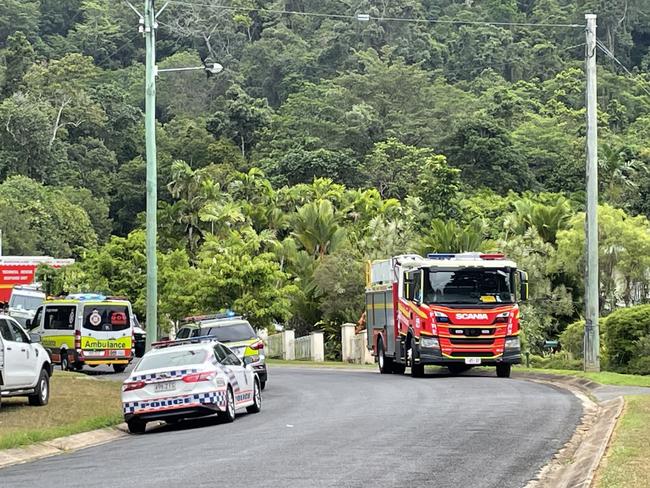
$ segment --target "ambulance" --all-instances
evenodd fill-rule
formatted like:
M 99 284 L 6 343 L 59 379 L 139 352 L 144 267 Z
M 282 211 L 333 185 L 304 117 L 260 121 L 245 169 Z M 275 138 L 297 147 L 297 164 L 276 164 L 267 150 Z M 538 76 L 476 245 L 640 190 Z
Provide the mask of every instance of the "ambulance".
M 61 299 L 46 300 L 37 310 L 33 320 L 28 325 L 30 332 L 40 335 L 41 343 L 52 357 L 52 362 L 60 364 L 63 371 L 72 369 L 81 370 L 85 364 L 92 367 L 100 365 L 111 365 L 116 373 L 122 373 L 134 357 L 133 324 L 133 314 L 131 304 L 128 300 L 95 294 L 74 294 Z

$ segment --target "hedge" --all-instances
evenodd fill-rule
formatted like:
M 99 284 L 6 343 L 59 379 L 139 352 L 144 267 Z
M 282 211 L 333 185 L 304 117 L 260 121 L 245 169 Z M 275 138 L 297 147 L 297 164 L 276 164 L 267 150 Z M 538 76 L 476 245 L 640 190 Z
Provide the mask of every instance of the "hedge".
M 650 305 L 641 305 L 633 307 L 618 309 L 606 318 L 607 331 L 605 335 L 606 348 L 608 353 L 609 367 L 613 370 L 626 373 L 645 374 L 650 374 Z

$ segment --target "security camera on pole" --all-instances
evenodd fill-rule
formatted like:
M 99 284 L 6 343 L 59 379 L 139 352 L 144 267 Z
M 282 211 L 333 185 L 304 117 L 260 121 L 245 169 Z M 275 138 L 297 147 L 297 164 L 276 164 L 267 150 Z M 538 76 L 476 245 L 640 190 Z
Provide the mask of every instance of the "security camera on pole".
M 157 24 L 157 18 L 168 5 L 166 2 L 156 14 L 155 9 L 155 0 L 144 0 L 144 15 L 140 13 L 129 1 L 125 0 L 128 5 L 139 17 L 139 30 L 145 38 L 146 50 L 145 77 L 145 128 L 146 152 L 146 225 L 147 280 L 146 311 L 146 350 L 150 349 L 152 343 L 157 341 L 158 332 L 157 317 L 158 310 L 157 275 L 157 163 L 155 125 L 156 78 L 159 73 L 167 72 L 204 70 L 208 77 L 220 73 L 224 67 L 217 63 L 204 61 L 203 66 L 197 67 L 158 69 L 156 65 L 156 56 L 155 45 Z

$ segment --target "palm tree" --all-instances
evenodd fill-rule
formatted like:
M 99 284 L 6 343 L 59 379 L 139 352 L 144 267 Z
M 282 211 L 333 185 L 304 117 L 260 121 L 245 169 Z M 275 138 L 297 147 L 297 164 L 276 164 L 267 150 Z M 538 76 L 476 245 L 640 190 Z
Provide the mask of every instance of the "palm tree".
M 344 241 L 346 237 L 346 233 L 345 229 L 339 226 L 334 211 L 332 204 L 327 200 L 322 200 L 319 202 L 311 202 L 301 207 L 298 211 L 295 217 L 294 230 L 293 234 L 307 252 L 312 256 L 319 259 L 337 249 Z
M 465 227 L 461 227 L 456 221 L 444 221 L 437 218 L 431 222 L 430 228 L 421 239 L 419 245 L 419 249 L 420 254 L 424 255 L 435 252 L 448 252 L 455 253 L 479 251 L 486 249 L 489 245 L 484 236 L 483 223 L 478 219 L 473 221 Z

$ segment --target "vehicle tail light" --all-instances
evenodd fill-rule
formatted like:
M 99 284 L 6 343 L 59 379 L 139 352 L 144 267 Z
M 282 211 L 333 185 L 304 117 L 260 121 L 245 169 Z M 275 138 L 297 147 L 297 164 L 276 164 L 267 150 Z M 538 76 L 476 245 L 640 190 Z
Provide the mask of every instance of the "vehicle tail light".
M 182 377 L 182 381 L 186 383 L 194 383 L 204 381 L 210 381 L 214 379 L 216 375 L 214 372 L 205 372 L 201 373 L 195 373 L 186 375 Z
M 264 348 L 264 344 L 263 341 L 260 340 L 249 346 L 251 349 L 256 350 L 260 350 Z
M 133 382 L 128 382 L 124 383 L 122 389 L 124 392 L 129 391 L 141 389 L 145 387 L 146 383 L 143 381 L 137 381 Z
M 75 349 L 79 352 L 81 349 L 81 332 L 80 330 L 76 330 L 75 332 L 74 345 Z

